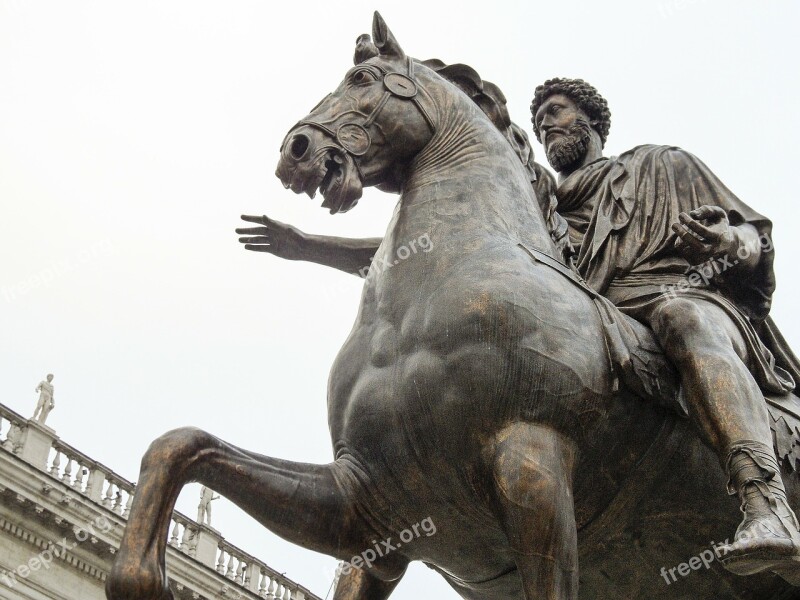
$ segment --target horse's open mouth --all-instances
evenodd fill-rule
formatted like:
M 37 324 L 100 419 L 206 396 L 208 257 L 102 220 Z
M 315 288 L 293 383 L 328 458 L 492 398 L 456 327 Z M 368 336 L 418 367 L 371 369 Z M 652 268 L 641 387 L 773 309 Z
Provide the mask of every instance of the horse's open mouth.
M 333 154 L 328 158 L 324 162 L 325 173 L 322 180 L 319 185 L 319 191 L 324 197 L 332 183 L 336 180 L 338 184 L 343 175 L 341 166 L 344 160 L 337 154 Z
M 331 214 L 346 212 L 356 205 L 363 192 L 363 186 L 359 171 L 352 157 L 337 150 L 330 150 L 324 162 L 324 175 L 319 184 L 319 190 L 325 199 L 321 206 L 329 209 Z
M 345 212 L 355 206 L 364 191 L 360 171 L 352 156 L 346 153 L 341 148 L 328 146 L 314 153 L 309 152 L 307 147 L 303 149 L 299 160 L 291 156 L 291 150 L 285 151 L 280 159 L 276 173 L 285 187 L 290 188 L 296 193 L 305 193 L 312 199 L 319 190 L 324 199 L 321 206 L 328 209 L 331 214 Z

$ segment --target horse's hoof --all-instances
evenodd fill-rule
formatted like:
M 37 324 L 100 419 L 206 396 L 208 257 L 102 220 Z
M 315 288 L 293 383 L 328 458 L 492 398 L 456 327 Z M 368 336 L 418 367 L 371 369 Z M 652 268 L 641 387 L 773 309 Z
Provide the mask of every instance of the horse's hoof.
M 146 568 L 142 565 L 123 567 L 117 561 L 107 579 L 105 588 L 107 600 L 174 600 L 167 578 L 162 574 L 160 569 L 153 570 Z

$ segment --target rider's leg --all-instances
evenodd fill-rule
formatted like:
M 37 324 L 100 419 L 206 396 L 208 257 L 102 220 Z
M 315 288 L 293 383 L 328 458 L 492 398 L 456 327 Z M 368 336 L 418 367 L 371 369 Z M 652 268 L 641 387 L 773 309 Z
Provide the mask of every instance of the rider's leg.
M 232 501 L 277 535 L 310 549 L 341 558 L 350 558 L 369 545 L 374 535 L 365 525 L 351 499 L 353 481 L 339 464 L 319 465 L 295 463 L 263 456 L 237 448 L 203 431 L 187 428 L 169 432 L 154 442 L 144 456 L 131 512 L 118 555 L 106 585 L 109 600 L 165 600 L 171 597 L 166 581 L 164 560 L 168 531 L 175 502 L 184 484 L 196 481 L 212 488 Z M 406 566 L 400 554 L 385 557 L 384 563 L 375 565 L 387 578 L 399 575 Z
M 668 298 L 650 313 L 650 323 L 669 358 L 674 362 L 680 374 L 690 407 L 690 415 L 708 444 L 715 450 L 729 477 L 729 493 L 739 497 L 745 518 L 737 531 L 737 541 L 729 547 L 726 562 L 732 570 L 745 574 L 772 568 L 775 561 L 800 554 L 800 537 L 796 518 L 789 506 L 779 467 L 774 454 L 768 413 L 761 390 L 746 365 L 746 346 L 741 334 L 726 313 L 713 303 L 694 298 Z
M 491 467 L 494 480 L 494 493 L 498 515 L 508 537 L 523 584 L 526 600 L 576 600 L 578 596 L 578 569 L 577 534 L 572 493 L 572 483 L 576 449 L 572 442 L 548 427 L 517 422 L 497 434 Z

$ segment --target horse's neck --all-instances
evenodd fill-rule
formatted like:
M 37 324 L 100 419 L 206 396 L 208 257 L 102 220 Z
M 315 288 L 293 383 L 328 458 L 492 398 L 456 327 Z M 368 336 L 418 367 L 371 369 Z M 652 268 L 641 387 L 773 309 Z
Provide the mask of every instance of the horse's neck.
M 527 243 L 550 253 L 555 251 L 532 187 L 522 164 L 507 141 L 478 108 L 468 98 L 450 98 L 450 105 L 438 108 L 437 130 L 430 142 L 416 158 L 410 168 L 392 225 L 387 233 L 395 250 L 413 238 L 426 234 L 432 237 L 432 243 L 454 248 L 491 243 Z

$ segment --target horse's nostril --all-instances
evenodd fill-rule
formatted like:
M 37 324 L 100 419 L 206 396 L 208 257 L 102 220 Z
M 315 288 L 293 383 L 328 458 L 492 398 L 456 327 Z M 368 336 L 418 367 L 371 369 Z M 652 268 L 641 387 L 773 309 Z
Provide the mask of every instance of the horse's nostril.
M 293 137 L 290 146 L 290 151 L 293 158 L 299 160 L 304 156 L 308 149 L 310 143 L 308 137 L 302 134 L 298 134 Z

